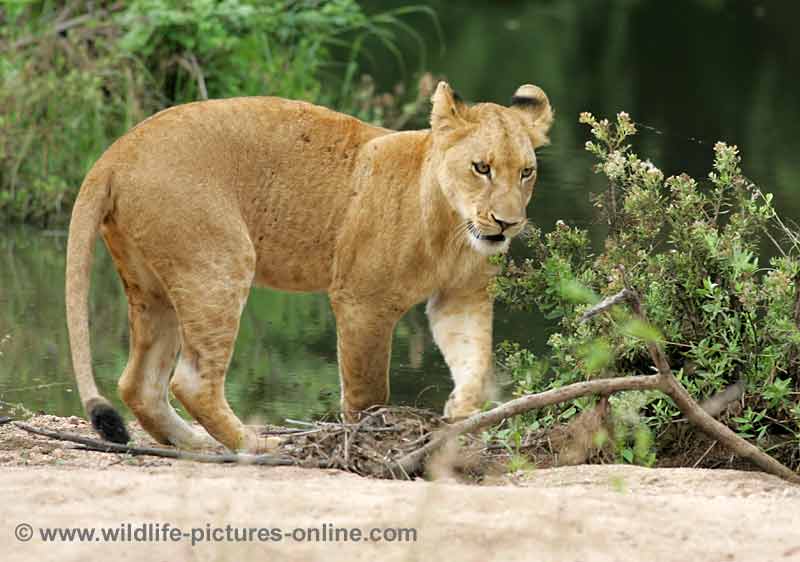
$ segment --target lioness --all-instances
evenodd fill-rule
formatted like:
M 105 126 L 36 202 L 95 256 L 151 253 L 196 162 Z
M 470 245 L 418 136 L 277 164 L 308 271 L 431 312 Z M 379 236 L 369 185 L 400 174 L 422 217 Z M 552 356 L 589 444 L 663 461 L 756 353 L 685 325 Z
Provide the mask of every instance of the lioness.
M 444 414 L 456 419 L 480 409 L 492 386 L 492 301 L 486 286 L 496 271 L 486 256 L 507 251 L 510 239 L 522 230 L 537 174 L 536 149 L 546 143 L 553 116 L 547 96 L 535 85 L 520 86 L 508 107 L 487 103 L 468 106 L 442 81 L 433 94 L 430 130 L 397 132 L 365 124 L 354 118 L 307 103 L 276 98 L 243 98 L 198 102 L 167 109 L 138 124 L 105 152 L 84 179 L 72 214 L 67 251 L 66 304 L 73 363 L 82 402 L 97 432 L 108 441 L 127 442 L 129 437 L 121 418 L 97 390 L 91 368 L 87 298 L 94 244 L 99 229 L 122 279 L 129 304 L 130 358 L 119 382 L 119 393 L 145 429 L 159 442 L 183 448 L 199 448 L 214 441 L 179 418 L 169 402 L 169 390 L 212 437 L 232 450 L 258 452 L 267 444 L 243 425 L 225 401 L 224 382 L 246 299 L 253 283 L 290 291 L 327 292 L 336 318 L 342 411 L 349 417 L 389 398 L 388 368 L 393 328 L 404 313 L 424 299 L 434 337 L 456 382 Z

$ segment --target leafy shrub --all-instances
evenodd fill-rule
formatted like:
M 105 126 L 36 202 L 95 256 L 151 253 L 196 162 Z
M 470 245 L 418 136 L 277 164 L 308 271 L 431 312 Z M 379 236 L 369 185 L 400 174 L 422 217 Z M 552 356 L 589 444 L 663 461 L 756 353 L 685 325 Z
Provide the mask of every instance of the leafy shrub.
M 800 342 L 800 267 L 796 234 L 784 226 L 773 207 L 770 194 L 765 194 L 742 174 L 737 147 L 716 143 L 713 170 L 702 184 L 684 174 L 666 178 L 656 166 L 636 155 L 629 143 L 637 129 L 627 114 L 621 112 L 614 123 L 583 113 L 580 121 L 590 126 L 594 139 L 585 146 L 597 159 L 596 172 L 606 175 L 609 189 L 593 198 L 599 217 L 609 227 L 599 252 L 593 249 L 588 232 L 559 221 L 549 234 L 533 227 L 526 239 L 531 258 L 509 261 L 494 288 L 499 299 L 523 309 L 537 308 L 559 325 L 549 339 L 550 354 L 544 361 L 518 346 L 505 343 L 500 348 L 500 358 L 513 378 L 517 393 L 540 391 L 591 378 L 652 373 L 652 368 L 645 342 L 651 338 L 660 341 L 680 382 L 699 401 L 742 379 L 747 386 L 741 412 L 727 419 L 739 433 L 770 446 L 796 467 L 800 440 L 800 378 L 798 374 Z M 638 459 L 650 463 L 640 428 L 660 434 L 679 414 L 671 401 L 657 393 L 625 393 L 611 398 L 615 413 L 628 420 L 627 444 L 622 443 L 623 460 L 634 461 L 632 450 L 639 446 Z M 639 292 L 651 326 L 633 320 L 621 307 L 582 323 L 579 318 L 587 306 L 622 289 L 627 284 Z M 532 428 L 568 418 L 592 403 L 589 399 L 529 416 Z M 641 411 L 640 418 L 619 415 L 624 411 Z
M 402 56 L 395 44 L 398 33 L 418 34 L 401 20 L 406 13 L 423 12 L 435 19 L 435 13 L 424 7 L 407 7 L 372 15 L 365 14 L 355 0 L 281 0 L 265 3 L 254 0 L 135 0 L 98 9 L 95 2 L 79 0 L 36 0 L 0 6 L 0 49 L 14 54 L 0 59 L 0 217 L 6 220 L 40 223 L 63 219 L 88 168 L 111 142 L 144 117 L 170 105 L 211 97 L 270 95 L 303 99 L 336 107 L 370 121 L 381 122 L 389 115 L 405 119 L 420 107 L 412 93 L 379 97 L 370 82 L 362 77 L 367 41 L 402 61 Z M 387 101 L 400 109 L 387 108 Z

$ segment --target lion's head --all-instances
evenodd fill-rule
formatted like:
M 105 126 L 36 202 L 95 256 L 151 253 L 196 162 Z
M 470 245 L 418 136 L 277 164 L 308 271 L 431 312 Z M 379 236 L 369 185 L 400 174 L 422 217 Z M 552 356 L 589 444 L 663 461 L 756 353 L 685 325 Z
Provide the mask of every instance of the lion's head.
M 440 81 L 432 98 L 433 105 L 431 121 L 434 143 L 440 156 L 437 163 L 436 178 L 450 204 L 462 221 L 460 227 L 474 250 L 487 255 L 505 252 L 511 239 L 522 231 L 526 223 L 526 207 L 532 195 L 537 176 L 536 149 L 548 143 L 547 135 L 553 120 L 553 111 L 546 95 L 538 86 L 524 85 L 518 88 L 509 107 L 486 102 L 470 106 L 460 100 L 447 83 Z

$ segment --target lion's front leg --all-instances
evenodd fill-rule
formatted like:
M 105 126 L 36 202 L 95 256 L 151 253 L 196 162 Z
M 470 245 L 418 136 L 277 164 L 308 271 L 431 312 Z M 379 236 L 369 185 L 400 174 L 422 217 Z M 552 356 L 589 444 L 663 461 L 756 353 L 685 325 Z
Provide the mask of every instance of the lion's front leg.
M 492 321 L 493 301 L 485 289 L 474 290 L 443 290 L 433 295 L 429 300 L 426 309 L 435 341 L 441 350 L 451 372 L 455 386 L 445 406 L 444 413 L 446 417 L 453 419 L 466 417 L 478 411 L 494 391 L 494 379 L 492 353 Z
M 389 397 L 389 368 L 392 334 L 400 314 L 372 305 L 341 300 L 331 297 L 331 303 L 336 319 L 338 364 L 340 377 L 342 410 L 347 420 L 352 421 L 357 418 L 360 412 L 371 406 L 386 403 Z

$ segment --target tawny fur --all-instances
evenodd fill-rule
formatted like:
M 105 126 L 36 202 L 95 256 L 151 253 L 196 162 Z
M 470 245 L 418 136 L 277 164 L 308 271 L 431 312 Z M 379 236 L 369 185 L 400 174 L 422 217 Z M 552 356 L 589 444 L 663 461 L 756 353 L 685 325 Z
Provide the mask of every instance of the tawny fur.
M 462 418 L 480 408 L 492 389 L 492 303 L 486 287 L 495 271 L 486 255 L 507 251 L 508 241 L 522 230 L 536 175 L 535 149 L 546 142 L 553 115 L 546 96 L 537 86 L 521 86 L 511 108 L 488 103 L 468 106 L 457 100 L 447 83 L 440 83 L 434 95 L 430 130 L 399 132 L 378 128 L 316 105 L 275 98 L 242 98 L 193 103 L 168 109 L 140 123 L 106 151 L 84 180 L 73 212 L 67 256 L 67 310 L 74 367 L 86 410 L 108 404 L 98 393 L 91 370 L 87 304 L 93 244 L 99 229 L 123 281 L 129 304 L 130 358 L 119 384 L 120 394 L 145 429 L 161 442 L 196 448 L 210 441 L 178 417 L 168 402 L 169 390 L 216 440 L 233 450 L 261 451 L 265 445 L 240 422 L 224 399 L 224 382 L 247 295 L 253 284 L 291 291 L 327 292 L 336 318 L 343 412 L 349 416 L 389 398 L 388 368 L 392 333 L 397 322 L 410 307 L 427 299 L 432 332 L 454 376 L 455 387 L 444 413 Z M 475 162 L 490 166 L 490 175 L 476 172 Z M 503 232 L 505 241 L 478 239 Z

